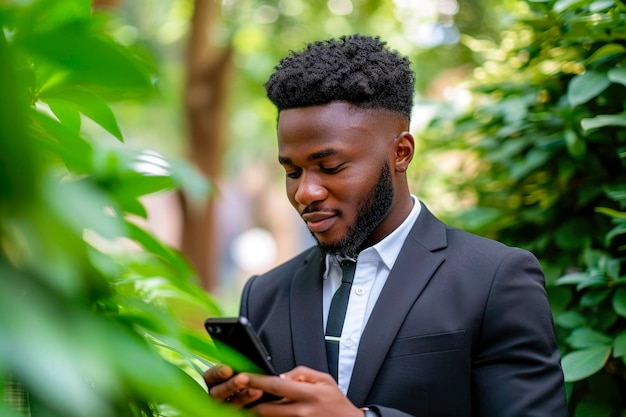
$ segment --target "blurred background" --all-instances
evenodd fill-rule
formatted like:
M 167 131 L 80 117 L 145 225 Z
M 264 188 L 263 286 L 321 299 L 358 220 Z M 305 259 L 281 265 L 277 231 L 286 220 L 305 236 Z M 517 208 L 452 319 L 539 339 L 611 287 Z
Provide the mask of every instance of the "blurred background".
M 410 57 L 417 75 L 418 103 L 413 120 L 416 135 L 432 116 L 434 110 L 427 102 L 453 95 L 460 78 L 470 74 L 477 62 L 470 48 L 461 42 L 461 34 L 494 41 L 506 15 L 506 3 L 484 0 L 464 2 L 461 8 L 456 0 L 407 1 L 335 0 L 324 2 L 308 0 L 252 1 L 173 0 L 153 1 L 121 1 L 95 1 L 96 6 L 114 15 L 113 37 L 125 45 L 140 45 L 153 53 L 159 61 L 159 97 L 146 105 L 119 108 L 117 113 L 129 144 L 154 149 L 170 157 L 189 158 L 213 183 L 213 194 L 209 202 L 191 203 L 179 193 L 153 195 L 145 200 L 149 213 L 148 226 L 161 238 L 184 252 L 198 270 L 204 287 L 224 300 L 236 299 L 242 280 L 253 274 L 263 272 L 312 244 L 312 240 L 286 199 L 283 183 L 284 177 L 277 163 L 275 136 L 276 111 L 265 97 L 263 84 L 279 61 L 291 50 L 301 50 L 308 42 L 354 33 L 378 34 L 393 48 Z M 426 200 L 418 185 L 427 181 L 426 163 L 417 156 L 413 171 L 414 191 Z M 457 93 L 456 100 L 463 101 L 463 95 Z
M 201 377 L 204 368 L 224 359 L 202 328 L 205 317 L 237 314 L 240 288 L 249 276 L 266 271 L 313 243 L 284 193 L 284 175 L 276 160 L 275 112 L 262 87 L 280 58 L 312 41 L 354 33 L 378 35 L 411 60 L 418 79 L 411 130 L 416 138 L 416 155 L 409 170 L 412 191 L 449 224 L 532 251 L 542 264 L 559 344 L 572 417 L 626 417 L 626 211 L 626 4 L 619 0 L 0 0 L 0 371 L 0 416 L 240 416 L 208 398 Z

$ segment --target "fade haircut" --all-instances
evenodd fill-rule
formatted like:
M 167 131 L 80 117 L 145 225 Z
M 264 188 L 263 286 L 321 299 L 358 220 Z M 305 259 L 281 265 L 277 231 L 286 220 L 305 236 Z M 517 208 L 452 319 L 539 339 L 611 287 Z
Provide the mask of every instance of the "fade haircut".
M 415 75 L 411 69 L 409 59 L 388 48 L 386 43 L 377 37 L 356 34 L 308 44 L 300 53 L 292 51 L 275 67 L 275 71 L 264 85 L 268 97 L 275 105 L 279 111 L 288 109 L 325 104 L 337 101 L 345 101 L 362 108 L 382 108 L 401 113 L 410 119 L 413 102 Z

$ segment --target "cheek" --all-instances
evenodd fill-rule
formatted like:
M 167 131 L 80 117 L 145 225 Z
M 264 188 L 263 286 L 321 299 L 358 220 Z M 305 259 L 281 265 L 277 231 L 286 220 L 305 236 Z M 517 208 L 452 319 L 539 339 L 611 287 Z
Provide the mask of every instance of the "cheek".
M 297 207 L 297 204 L 295 200 L 295 195 L 297 191 L 297 183 L 287 180 L 285 184 L 285 189 L 286 195 L 289 201 L 292 206 Z

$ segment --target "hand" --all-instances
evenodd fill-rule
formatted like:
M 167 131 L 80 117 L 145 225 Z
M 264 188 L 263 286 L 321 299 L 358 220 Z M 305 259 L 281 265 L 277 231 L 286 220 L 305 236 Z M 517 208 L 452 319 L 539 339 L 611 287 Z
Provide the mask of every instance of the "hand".
M 203 377 L 208 389 L 209 395 L 217 400 L 229 403 L 238 407 L 242 407 L 257 400 L 262 396 L 263 392 L 257 389 L 249 388 L 250 374 L 239 374 L 235 375 L 233 369 L 225 365 L 218 365 L 208 369 L 204 372 Z
M 247 374 L 249 378 L 248 387 L 253 388 L 282 397 L 281 401 L 261 403 L 251 408 L 257 415 L 265 417 L 316 417 L 320 416 L 331 417 L 335 416 L 344 417 L 363 417 L 363 411 L 354 406 L 340 390 L 332 377 L 328 374 L 316 371 L 306 367 L 300 366 L 284 374 L 279 377 Z

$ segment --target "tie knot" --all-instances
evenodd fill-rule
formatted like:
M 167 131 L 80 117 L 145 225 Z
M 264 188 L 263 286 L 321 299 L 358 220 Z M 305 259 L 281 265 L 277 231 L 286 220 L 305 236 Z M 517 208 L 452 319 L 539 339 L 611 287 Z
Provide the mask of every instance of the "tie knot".
M 356 266 L 356 261 L 349 259 L 344 259 L 339 262 L 340 266 L 342 270 L 342 282 L 347 283 L 352 283 L 354 277 Z

